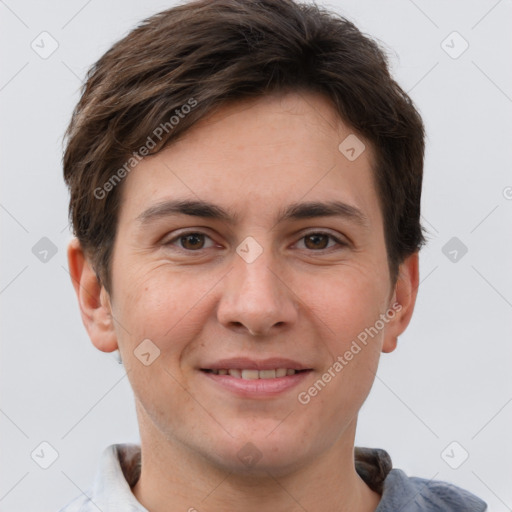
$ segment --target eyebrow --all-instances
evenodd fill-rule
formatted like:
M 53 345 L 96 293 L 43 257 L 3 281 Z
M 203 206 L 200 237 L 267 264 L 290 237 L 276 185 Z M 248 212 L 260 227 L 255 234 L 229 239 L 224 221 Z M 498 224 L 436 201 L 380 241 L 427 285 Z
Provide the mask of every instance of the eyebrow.
M 239 220 L 239 215 L 207 201 L 197 200 L 168 200 L 151 206 L 139 215 L 135 220 L 143 226 L 159 219 L 173 216 L 182 215 L 221 220 L 231 225 Z M 277 214 L 276 224 L 289 220 L 298 220 L 332 216 L 344 218 L 362 227 L 369 227 L 369 222 L 367 217 L 359 208 L 340 201 L 329 201 L 325 202 L 311 201 L 312 202 L 293 203 L 281 209 Z

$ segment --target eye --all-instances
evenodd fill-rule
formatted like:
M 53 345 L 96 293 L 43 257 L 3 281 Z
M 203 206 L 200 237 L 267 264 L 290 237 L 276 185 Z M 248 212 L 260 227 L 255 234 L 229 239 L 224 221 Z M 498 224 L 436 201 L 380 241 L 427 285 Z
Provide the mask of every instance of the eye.
M 178 249 L 190 252 L 195 252 L 212 247 L 215 245 L 212 239 L 205 233 L 197 231 L 183 232 L 163 244 L 165 246 L 178 246 Z M 321 251 L 333 248 L 337 245 L 343 247 L 348 247 L 347 243 L 340 240 L 330 233 L 324 232 L 310 232 L 303 236 L 299 241 L 304 241 L 304 248 L 314 251 Z M 211 242 L 207 246 L 207 240 Z M 329 245 L 329 241 L 333 242 Z
M 337 243 L 337 245 L 346 247 L 348 244 L 339 240 L 339 239 L 333 236 L 332 234 L 324 232 L 312 232 L 303 236 L 300 240 L 304 240 L 304 244 L 307 249 L 318 250 L 323 250 L 328 249 L 333 247 L 333 245 L 329 246 L 328 247 L 329 239 L 334 240 L 334 247 Z
M 209 239 L 212 243 L 209 247 L 213 246 L 213 242 L 209 236 L 204 233 L 195 231 L 188 231 L 190 232 L 185 232 L 164 243 L 165 246 L 171 246 L 179 244 L 179 248 L 188 251 L 196 251 L 207 248 L 209 248 L 205 246 L 205 239 Z

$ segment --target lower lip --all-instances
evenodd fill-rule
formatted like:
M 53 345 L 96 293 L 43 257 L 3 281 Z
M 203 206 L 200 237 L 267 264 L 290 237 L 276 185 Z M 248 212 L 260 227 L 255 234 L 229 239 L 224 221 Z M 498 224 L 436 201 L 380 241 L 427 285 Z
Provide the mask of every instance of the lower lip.
M 267 398 L 281 394 L 297 386 L 305 380 L 310 374 L 312 370 L 308 370 L 292 375 L 282 377 L 267 379 L 245 379 L 233 377 L 229 375 L 219 375 L 203 371 L 199 372 L 218 385 L 228 390 L 241 397 L 248 398 Z

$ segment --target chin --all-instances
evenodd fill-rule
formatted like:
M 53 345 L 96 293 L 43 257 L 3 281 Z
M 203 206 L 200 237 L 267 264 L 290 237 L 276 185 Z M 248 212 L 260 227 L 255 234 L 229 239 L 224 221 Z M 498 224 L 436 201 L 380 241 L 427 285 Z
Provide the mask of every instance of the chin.
M 253 434 L 247 433 L 223 440 L 227 443 L 222 446 L 220 441 L 216 443 L 217 451 L 209 456 L 214 464 L 225 470 L 236 474 L 266 477 L 273 476 L 283 476 L 291 473 L 304 463 L 312 456 L 305 451 L 308 444 L 298 430 L 292 433 L 284 429 L 278 435 L 277 430 L 283 425 L 276 427 L 279 423 L 274 422 L 272 428 L 263 428 Z

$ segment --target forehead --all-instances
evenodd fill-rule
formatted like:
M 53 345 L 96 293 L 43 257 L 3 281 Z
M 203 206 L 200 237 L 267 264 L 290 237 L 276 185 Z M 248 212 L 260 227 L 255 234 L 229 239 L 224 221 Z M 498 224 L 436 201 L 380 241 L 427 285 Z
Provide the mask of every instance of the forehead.
M 124 186 L 120 218 L 134 221 L 149 207 L 174 197 L 207 201 L 226 206 L 226 210 L 233 211 L 238 219 L 242 219 L 244 214 L 275 215 L 277 208 L 281 211 L 284 203 L 296 203 L 301 200 L 316 201 L 320 199 L 339 200 L 369 211 L 370 216 L 377 200 L 373 182 L 373 155 L 371 146 L 340 119 L 329 100 L 319 94 L 289 93 L 235 102 L 225 105 L 199 121 L 178 140 L 157 154 L 143 159 L 128 175 Z

